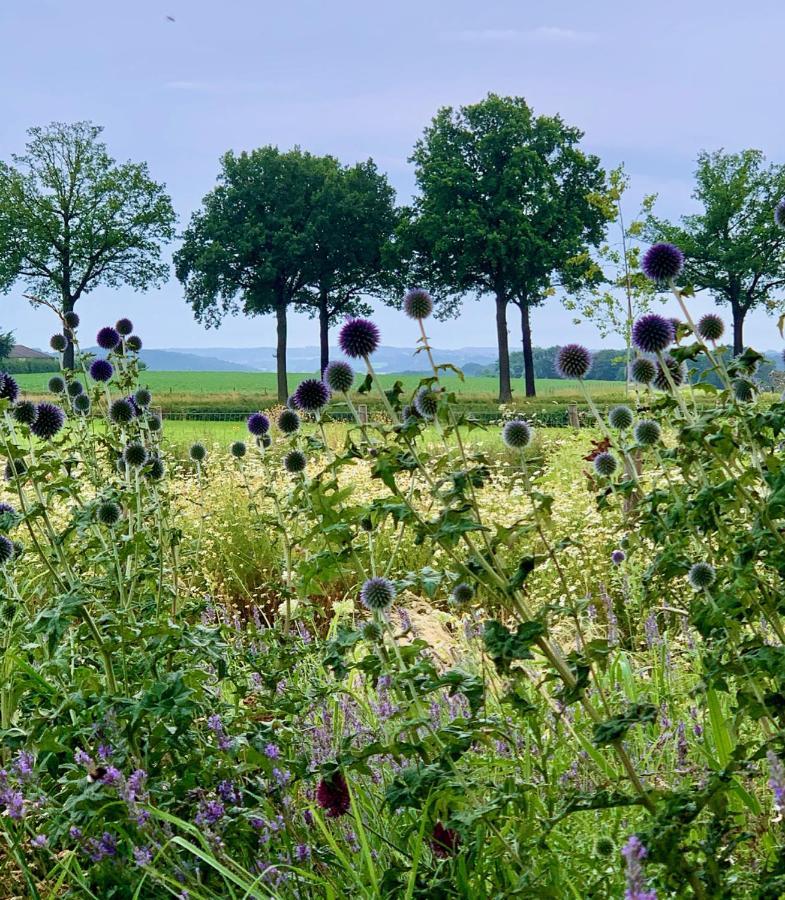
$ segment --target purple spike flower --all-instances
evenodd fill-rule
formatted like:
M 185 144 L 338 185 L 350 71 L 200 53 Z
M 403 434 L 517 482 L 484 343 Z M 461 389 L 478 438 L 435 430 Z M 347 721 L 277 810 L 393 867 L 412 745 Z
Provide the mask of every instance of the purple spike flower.
M 112 378 L 114 371 L 112 364 L 107 360 L 99 358 L 93 361 L 90 366 L 90 375 L 93 380 L 100 382 L 107 382 Z
M 665 242 L 653 244 L 646 252 L 641 262 L 641 267 L 645 275 L 651 280 L 658 283 L 669 283 L 680 274 L 684 264 L 684 253 L 673 244 Z
M 264 435 L 269 431 L 270 425 L 270 420 L 264 413 L 256 412 L 250 415 L 247 420 L 247 427 L 249 432 L 256 437 L 260 437 Z
M 102 349 L 109 350 L 113 350 L 120 344 L 121 340 L 120 335 L 116 329 L 110 326 L 105 326 L 98 331 L 96 338 L 97 343 Z
M 379 329 L 372 321 L 361 318 L 353 318 L 346 321 L 339 334 L 339 346 L 346 356 L 353 358 L 364 358 L 373 354 L 378 347 L 381 337 Z
M 294 395 L 296 403 L 299 409 L 308 412 L 317 412 L 326 406 L 330 400 L 330 389 L 323 381 L 313 378 L 302 380 L 297 388 Z
M 556 361 L 556 368 L 559 375 L 564 378 L 579 379 L 585 377 L 591 367 L 592 359 L 590 352 L 581 345 L 573 343 L 561 347 L 558 353 Z
M 675 333 L 672 321 L 655 313 L 642 315 L 634 324 L 632 331 L 632 342 L 640 350 L 647 353 L 659 353 L 665 350 L 673 341 L 675 337 Z

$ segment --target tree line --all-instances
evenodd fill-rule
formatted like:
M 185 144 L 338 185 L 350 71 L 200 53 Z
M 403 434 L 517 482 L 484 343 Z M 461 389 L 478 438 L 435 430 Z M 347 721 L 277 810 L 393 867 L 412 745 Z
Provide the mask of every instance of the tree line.
M 334 157 L 269 146 L 221 157 L 217 179 L 181 234 L 173 268 L 195 317 L 210 328 L 229 315 L 276 315 L 278 398 L 288 398 L 286 360 L 288 311 L 293 308 L 318 319 L 322 370 L 329 360 L 328 328 L 346 315 L 368 314 L 370 299 L 396 304 L 405 288 L 416 284 L 433 292 L 438 317 L 458 316 L 467 296 L 486 303 L 496 322 L 500 402 L 510 402 L 516 369 L 510 358 L 510 310 L 516 310 L 525 394 L 533 397 L 538 367 L 532 340 L 531 311 L 555 297 L 628 340 L 633 312 L 650 302 L 653 289 L 640 275 L 637 252 L 644 241 L 671 240 L 686 253 L 685 273 L 694 288 L 731 307 L 734 353 L 742 352 L 744 319 L 751 308 L 781 309 L 785 282 L 785 233 L 771 213 L 785 194 L 785 167 L 768 163 L 758 150 L 702 152 L 698 157 L 694 197 L 701 211 L 673 223 L 659 218 L 649 197 L 639 221 L 624 225 L 621 198 L 628 184 L 621 168 L 608 172 L 583 146 L 583 133 L 557 116 L 536 115 L 523 98 L 490 95 L 476 104 L 439 110 L 414 147 L 411 159 L 418 191 L 409 204 L 399 205 L 386 175 L 370 160 L 347 166 Z M 170 277 L 162 249 L 175 238 L 176 215 L 164 185 L 152 179 L 145 163 L 116 163 L 101 139 L 101 128 L 85 121 L 30 129 L 25 153 L 0 164 L 0 290 L 7 292 L 21 280 L 32 302 L 51 305 L 65 317 L 85 295 L 102 285 L 147 290 Z M 73 366 L 73 348 L 69 341 L 63 362 Z

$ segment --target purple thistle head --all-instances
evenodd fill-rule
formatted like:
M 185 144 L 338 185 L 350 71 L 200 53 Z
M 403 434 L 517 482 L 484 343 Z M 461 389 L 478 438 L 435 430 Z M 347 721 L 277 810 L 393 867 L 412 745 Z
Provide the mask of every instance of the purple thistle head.
M 79 326 L 80 322 L 80 317 L 76 312 L 72 311 L 68 311 L 63 315 L 63 319 L 64 323 L 69 329 L 74 330 Z
M 325 368 L 324 375 L 324 380 L 330 389 L 337 393 L 348 393 L 351 389 L 354 379 L 354 372 L 351 366 L 347 363 L 343 361 L 333 361 Z
M 379 329 L 372 321 L 361 318 L 354 318 L 348 320 L 343 326 L 339 334 L 339 346 L 346 356 L 353 358 L 364 358 L 373 354 L 378 347 L 381 337 Z
M 5 535 L 0 535 L 0 567 L 4 566 L 13 558 L 15 550 L 13 542 Z
M 143 345 L 142 340 L 138 335 L 133 334 L 126 338 L 126 347 L 133 352 L 137 353 L 141 350 Z
M 304 471 L 307 465 L 307 459 L 304 453 L 299 450 L 295 449 L 288 452 L 284 457 L 283 462 L 285 470 L 291 474 L 298 474 Z
M 249 432 L 256 437 L 261 437 L 269 431 L 270 425 L 270 420 L 264 413 L 256 412 L 250 415 L 247 420 L 247 427 Z
M 329 780 L 325 778 L 321 780 L 317 788 L 316 795 L 317 804 L 326 811 L 327 817 L 336 818 L 344 815 L 350 810 L 350 796 L 347 784 L 342 772 L 336 772 Z
M 301 423 L 298 414 L 293 410 L 284 407 L 278 417 L 277 424 L 279 429 L 283 434 L 292 435 L 298 431 Z
M 396 591 L 395 587 L 391 581 L 382 577 L 372 577 L 364 582 L 360 592 L 360 597 L 361 601 L 366 608 L 371 611 L 382 611 L 388 609 L 392 604 L 396 595 Z
M 560 347 L 556 361 L 556 369 L 561 378 L 580 379 L 584 378 L 591 368 L 592 360 L 590 352 L 581 345 L 573 343 Z
M 723 320 L 717 314 L 707 313 L 701 318 L 697 324 L 697 330 L 699 335 L 704 339 L 714 342 L 721 339 L 723 335 L 725 326 Z
M 633 380 L 640 384 L 649 385 L 654 381 L 657 373 L 656 367 L 653 361 L 646 357 L 638 357 L 631 363 L 630 372 Z
M 613 475 L 618 467 L 618 463 L 616 457 L 610 452 L 604 451 L 596 455 L 593 461 L 595 472 L 602 477 L 609 477 Z
M 429 317 L 433 310 L 433 300 L 430 294 L 425 290 L 421 288 L 413 288 L 406 293 L 403 302 L 403 310 L 408 317 L 415 320 L 423 320 Z
M 17 400 L 19 393 L 19 387 L 17 382 L 8 372 L 2 372 L 0 380 L 0 399 L 6 399 L 13 403 Z
M 625 552 L 621 549 L 615 549 L 611 554 L 611 560 L 613 564 L 617 566 L 624 562 L 626 558 Z
M 671 283 L 680 273 L 684 264 L 684 253 L 672 243 L 661 242 L 653 245 L 646 251 L 641 262 L 641 267 L 645 275 L 651 280 L 657 283 Z
M 324 408 L 330 401 L 330 389 L 323 381 L 313 378 L 302 380 L 297 388 L 294 395 L 298 408 L 307 412 L 317 412 Z
M 532 432 L 531 428 L 527 422 L 523 420 L 513 420 L 505 423 L 502 432 L 502 438 L 505 445 L 511 449 L 519 450 L 528 446 L 532 438 Z
M 114 371 L 112 364 L 108 360 L 99 358 L 94 360 L 91 364 L 89 372 L 92 379 L 98 382 L 107 382 L 112 378 Z
M 51 337 L 49 342 L 51 349 L 57 352 L 62 352 L 68 347 L 68 341 L 64 335 L 60 333 L 56 333 Z
M 30 427 L 32 433 L 43 440 L 49 440 L 56 436 L 58 432 L 62 429 L 65 423 L 65 413 L 59 406 L 45 402 L 37 404 L 37 413 L 35 421 Z
M 121 318 L 116 322 L 115 329 L 120 335 L 126 337 L 133 332 L 133 324 L 129 318 Z
M 677 389 L 684 381 L 686 376 L 685 366 L 669 355 L 664 358 L 665 367 L 660 363 L 657 364 L 655 377 L 653 383 L 656 388 L 663 391 L 671 391 L 671 381 Z
M 120 344 L 121 340 L 120 335 L 116 329 L 110 326 L 105 326 L 98 331 L 96 338 L 98 346 L 106 350 L 113 350 Z
M 633 344 L 640 350 L 647 353 L 659 353 L 663 351 L 674 341 L 675 331 L 671 320 L 652 312 L 641 317 L 633 324 L 632 335 Z

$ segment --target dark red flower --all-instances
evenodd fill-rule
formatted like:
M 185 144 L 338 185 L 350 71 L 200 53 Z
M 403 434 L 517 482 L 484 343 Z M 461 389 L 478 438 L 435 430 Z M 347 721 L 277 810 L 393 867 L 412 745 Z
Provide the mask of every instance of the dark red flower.
M 445 827 L 441 822 L 437 821 L 434 826 L 430 842 L 432 850 L 437 857 L 446 858 L 454 855 L 460 843 L 460 839 L 458 834 L 455 830 Z
M 317 787 L 316 798 L 318 805 L 325 810 L 328 817 L 336 818 L 344 815 L 350 810 L 350 797 L 347 783 L 341 772 L 337 772 L 329 779 L 322 779 Z

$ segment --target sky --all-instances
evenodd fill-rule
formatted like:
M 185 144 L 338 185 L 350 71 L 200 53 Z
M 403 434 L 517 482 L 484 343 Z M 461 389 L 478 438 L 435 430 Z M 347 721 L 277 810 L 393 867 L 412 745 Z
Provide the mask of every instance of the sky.
M 3 0 L 0 9 L 2 109 L 0 159 L 24 150 L 26 128 L 54 121 L 90 120 L 105 127 L 104 138 L 116 159 L 147 160 L 153 178 L 166 184 L 183 229 L 202 198 L 214 185 L 221 153 L 271 144 L 333 154 L 347 164 L 370 157 L 388 174 L 401 202 L 409 201 L 416 187 L 409 158 L 413 145 L 440 106 L 474 103 L 490 92 L 524 96 L 537 113 L 560 115 L 585 132 L 584 146 L 609 168 L 623 162 L 632 181 L 625 215 L 632 218 L 643 194 L 658 193 L 657 213 L 671 219 L 694 210 L 690 183 L 698 150 L 760 148 L 774 161 L 785 162 L 785 134 L 780 116 L 785 5 L 779 0 L 749 0 L 744 4 L 719 0 L 660 0 L 655 6 L 616 0 L 400 0 L 386 4 L 355 0 L 135 0 L 123 3 L 100 0 Z M 128 314 L 148 347 L 271 346 L 275 341 L 271 317 L 229 318 L 217 331 L 196 323 L 173 273 L 166 286 L 143 294 L 100 287 L 81 300 L 77 307 L 87 333 Z M 460 319 L 431 325 L 431 338 L 438 347 L 495 346 L 492 301 L 467 299 Z M 14 330 L 19 343 L 44 347 L 56 324 L 51 313 L 29 309 L 20 284 L 0 300 L 0 330 Z M 596 348 L 605 344 L 591 325 L 573 325 L 573 315 L 554 300 L 533 314 L 534 342 L 542 347 L 578 339 Z M 411 325 L 397 310 L 379 308 L 376 317 L 388 345 L 407 346 L 414 341 Z M 781 346 L 774 320 L 757 313 L 748 319 L 748 342 L 767 349 Z M 305 346 L 317 343 L 316 322 L 291 314 L 290 345 Z M 692 301 L 698 315 L 713 305 L 709 296 Z M 511 347 L 519 347 L 519 326 L 511 315 Z

